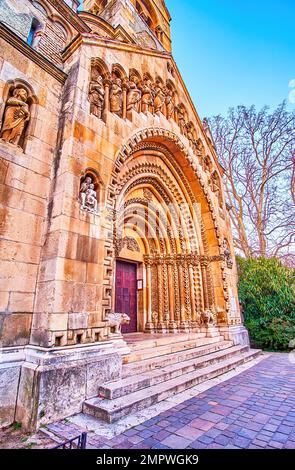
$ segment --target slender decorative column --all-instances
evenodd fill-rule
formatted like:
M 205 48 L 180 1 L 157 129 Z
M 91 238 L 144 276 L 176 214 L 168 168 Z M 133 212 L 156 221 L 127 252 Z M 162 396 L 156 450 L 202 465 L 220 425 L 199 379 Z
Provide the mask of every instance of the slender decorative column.
M 159 316 L 158 329 L 162 331 L 166 329 L 166 326 L 164 320 L 164 295 L 163 274 L 163 260 L 159 259 L 157 266 L 158 280 L 158 287 L 159 303 L 158 301 L 159 307 Z
M 173 261 L 173 257 L 169 257 L 171 258 L 168 261 L 167 270 L 168 268 L 168 276 L 169 298 L 169 307 L 170 313 L 169 332 L 172 333 L 176 333 L 177 331 L 177 325 L 175 319 L 175 291 L 176 287 L 174 284 Z
M 176 260 L 174 260 L 174 263 L 172 268 L 173 270 L 174 291 L 174 303 L 175 307 L 174 314 L 174 319 L 177 325 L 177 327 L 179 327 L 181 314 L 180 313 L 180 296 L 179 277 L 178 266 Z

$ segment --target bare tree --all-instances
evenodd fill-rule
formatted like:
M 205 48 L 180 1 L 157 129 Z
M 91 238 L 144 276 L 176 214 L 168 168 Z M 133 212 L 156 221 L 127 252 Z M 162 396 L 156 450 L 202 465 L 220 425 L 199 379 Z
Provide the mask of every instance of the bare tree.
M 229 110 L 227 117 L 215 116 L 209 122 L 216 146 L 220 161 L 225 170 L 225 183 L 228 206 L 234 232 L 234 240 L 237 250 L 246 257 L 265 256 L 277 256 L 290 261 L 295 255 L 294 251 L 295 247 L 295 112 L 288 112 L 284 101 L 273 113 L 266 106 L 258 112 L 254 106 L 248 108 L 241 106 Z

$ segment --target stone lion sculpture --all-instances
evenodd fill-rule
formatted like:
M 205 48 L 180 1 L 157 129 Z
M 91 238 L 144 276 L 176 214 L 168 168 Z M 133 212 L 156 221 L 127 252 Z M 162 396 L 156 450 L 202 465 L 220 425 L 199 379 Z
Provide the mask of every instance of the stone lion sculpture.
M 212 312 L 208 310 L 207 310 L 201 314 L 201 318 L 200 318 L 202 326 L 203 325 L 213 325 L 214 323 L 214 318 Z
M 130 318 L 127 314 L 115 313 L 111 313 L 105 318 L 108 322 L 110 327 L 113 329 L 115 334 L 121 334 L 121 329 L 123 325 L 127 325 L 130 324 L 131 319 Z

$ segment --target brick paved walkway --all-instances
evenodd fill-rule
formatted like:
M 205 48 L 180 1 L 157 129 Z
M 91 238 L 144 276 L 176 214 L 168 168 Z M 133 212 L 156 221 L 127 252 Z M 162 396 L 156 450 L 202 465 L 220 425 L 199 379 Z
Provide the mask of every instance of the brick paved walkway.
M 250 448 L 295 449 L 295 365 L 290 363 L 287 354 L 273 354 L 250 369 L 235 377 L 214 387 L 199 395 L 137 426 L 110 440 L 98 436 L 90 433 L 88 439 L 89 448 L 106 449 L 217 449 L 225 448 L 229 449 Z M 63 428 L 64 436 L 68 437 L 80 429 L 75 425 L 58 423 L 59 434 Z

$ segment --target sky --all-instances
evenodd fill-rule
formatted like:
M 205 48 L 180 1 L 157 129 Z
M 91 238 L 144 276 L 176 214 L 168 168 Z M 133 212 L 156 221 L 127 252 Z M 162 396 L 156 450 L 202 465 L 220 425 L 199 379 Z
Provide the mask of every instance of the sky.
M 173 44 L 173 54 L 198 111 L 201 117 L 226 114 L 228 108 L 242 104 L 248 106 L 254 104 L 258 108 L 268 104 L 272 109 L 286 98 L 289 110 L 295 110 L 295 0 L 165 0 L 172 17 L 171 25 Z M 290 81 L 293 88 L 289 87 Z
M 273 109 L 284 100 L 287 100 L 289 110 L 295 110 L 295 0 L 165 0 L 172 17 L 171 25 L 173 44 L 173 54 L 188 89 L 199 113 L 202 118 L 220 114 L 225 115 L 229 107 L 243 105 L 250 106 L 254 104 L 258 109 L 266 105 Z

